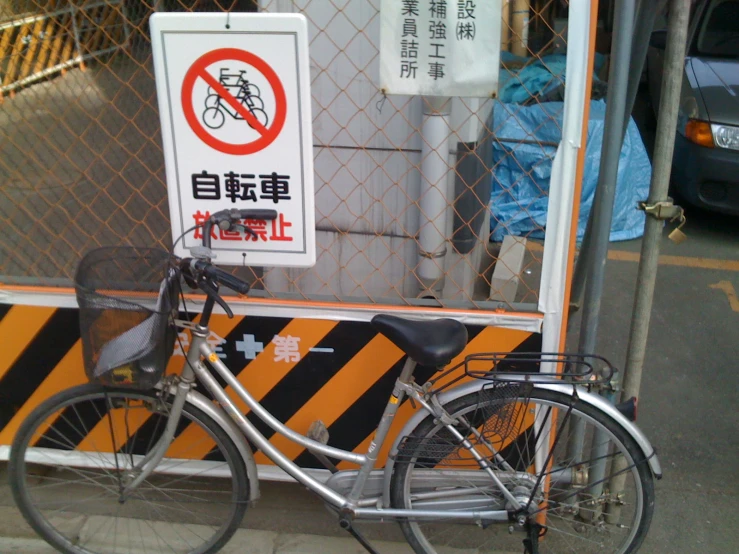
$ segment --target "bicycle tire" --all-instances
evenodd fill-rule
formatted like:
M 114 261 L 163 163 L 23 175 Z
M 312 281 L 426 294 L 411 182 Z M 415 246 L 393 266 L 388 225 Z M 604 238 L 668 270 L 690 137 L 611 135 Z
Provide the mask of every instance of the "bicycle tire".
M 239 96 L 245 96 L 250 95 L 256 97 L 260 97 L 261 93 L 259 87 L 253 83 L 249 83 L 242 86 L 239 93 Z
M 37 407 L 21 425 L 13 441 L 8 469 L 12 494 L 21 513 L 37 534 L 56 549 L 67 554 L 119 554 L 132 551 L 163 551 L 179 554 L 211 554 L 221 549 L 238 529 L 246 509 L 249 495 L 248 477 L 238 449 L 220 426 L 195 406 L 186 402 L 178 429 L 165 459 L 125 502 L 120 503 L 121 478 L 129 467 L 150 449 L 166 424 L 169 402 L 158 398 L 156 391 L 137 391 L 86 384 L 60 392 Z M 197 450 L 207 453 L 204 460 L 187 458 Z M 121 526 L 129 535 L 110 537 L 111 529 L 117 534 Z M 103 491 L 86 497 L 90 488 L 98 486 Z M 224 474 L 230 477 L 230 481 L 217 477 Z M 106 443 L 116 448 L 97 447 Z
M 214 107 L 209 107 L 203 112 L 202 117 L 203 123 L 207 126 L 212 129 L 218 129 L 222 127 L 225 121 L 225 116 L 221 110 L 220 104 Z
M 219 95 L 214 93 L 215 94 L 209 94 L 205 99 L 204 104 L 206 109 L 213 108 L 217 109 L 219 107 L 221 98 Z
M 269 119 L 266 113 L 262 109 L 254 108 L 249 110 L 252 116 L 264 127 L 268 126 Z M 250 128 L 255 128 L 251 124 L 247 122 Z
M 469 394 L 448 403 L 444 408 L 454 417 L 466 416 L 468 426 L 456 428 L 472 437 L 470 425 L 479 430 L 517 472 L 529 472 L 535 464 L 537 433 L 545 425 L 531 425 L 538 412 L 541 423 L 547 414 L 559 416 L 549 428 L 568 433 L 577 419 L 605 432 L 617 450 L 632 466 L 627 472 L 620 523 L 632 524 L 630 528 L 623 531 L 600 517 L 591 524 L 583 517 L 594 514 L 586 504 L 572 495 L 577 487 L 550 482 L 550 490 L 545 502 L 543 492 L 532 505 L 543 508 L 536 517 L 543 518 L 547 534 L 540 540 L 538 552 L 575 552 L 579 553 L 600 552 L 632 553 L 638 548 L 649 530 L 654 508 L 654 486 L 652 474 L 637 444 L 619 424 L 598 409 L 562 393 L 534 388 L 526 393 L 503 394 L 486 391 Z M 429 414 L 401 444 L 391 483 L 391 498 L 394 508 L 428 508 L 412 496 L 429 483 L 420 483 L 421 472 L 414 483 L 414 470 L 433 468 L 475 469 L 479 479 L 473 486 L 469 477 L 453 477 L 461 481 L 449 488 L 465 487 L 466 496 L 457 497 L 461 501 L 475 504 L 480 509 L 506 509 L 504 497 L 493 490 L 483 491 L 479 486 L 480 467 L 449 431 Z M 508 534 L 508 524 L 487 526 L 487 522 L 475 526 L 459 521 L 416 521 L 401 519 L 399 523 L 408 542 L 416 553 L 423 554 L 471 549 L 475 552 L 515 551 L 521 548 L 524 533 Z M 550 436 L 555 448 L 555 454 L 566 448 L 566 442 Z M 586 437 L 592 439 L 592 429 L 586 429 Z M 443 509 L 455 509 L 448 501 Z M 612 537 L 618 544 L 606 545 Z M 567 417 L 566 412 L 571 404 L 573 409 Z M 554 465 L 563 463 L 555 457 Z M 566 513 L 578 509 L 580 514 Z M 580 471 L 590 467 L 579 465 Z M 585 459 L 590 450 L 585 448 Z M 496 467 L 503 468 L 499 460 Z M 505 531 L 496 533 L 495 528 Z

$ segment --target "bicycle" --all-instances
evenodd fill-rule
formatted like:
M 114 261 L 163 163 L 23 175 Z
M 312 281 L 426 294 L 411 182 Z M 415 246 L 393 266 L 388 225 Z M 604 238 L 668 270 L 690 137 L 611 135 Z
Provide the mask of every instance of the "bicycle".
M 77 554 L 139 552 L 216 553 L 238 529 L 248 505 L 260 497 L 252 444 L 292 478 L 320 496 L 345 529 L 372 553 L 375 549 L 354 526 L 356 521 L 396 521 L 415 553 L 482 552 L 524 547 L 526 552 L 635 552 L 648 531 L 654 508 L 654 478 L 661 478 L 661 468 L 649 441 L 627 417 L 589 389 L 609 382 L 613 368 L 598 356 L 558 354 L 475 354 L 464 359 L 464 372 L 450 380 L 451 368 L 443 369 L 467 344 L 467 328 L 456 320 L 414 321 L 384 314 L 375 315 L 371 324 L 408 355 L 366 454 L 345 451 L 290 429 L 264 409 L 216 354 L 206 340 L 214 305 L 233 315 L 219 287 L 246 294 L 251 285 L 213 265 L 209 238 L 214 227 L 253 233 L 242 221 L 275 219 L 274 210 L 231 210 L 214 213 L 202 227 L 203 245 L 192 250 L 193 257 L 173 260 L 169 253 L 124 249 L 94 251 L 84 258 L 76 275 L 83 336 L 110 331 L 112 319 L 121 327 L 83 351 L 91 382 L 56 394 L 35 409 L 22 424 L 12 444 L 9 472 L 13 496 L 24 517 L 37 533 L 61 552 Z M 313 453 L 331 472 L 325 481 L 299 467 L 264 437 L 229 395 L 229 390 L 263 423 Z M 181 278 L 207 295 L 199 322 L 175 320 Z M 419 408 L 395 439 L 384 468 L 374 467 L 399 406 L 407 399 Z M 191 331 L 192 339 L 181 373 L 162 376 L 179 327 Z M 154 308 L 110 292 L 130 290 L 132 280 L 146 274 L 150 286 L 137 286 L 157 300 Z M 412 378 L 417 364 L 439 368 L 439 376 L 421 385 Z M 338 471 L 332 460 L 352 461 L 360 469 Z M 544 362 L 563 369 L 550 376 L 538 372 Z M 607 483 L 616 476 L 624 485 L 609 491 Z
M 244 70 L 229 75 L 228 68 L 220 68 L 219 83 L 232 93 L 236 100 L 249 111 L 254 118 L 263 126 L 267 126 L 269 119 L 264 109 L 264 104 L 261 98 L 258 86 L 248 81 L 245 76 L 248 71 Z M 208 86 L 208 94 L 204 100 L 205 109 L 202 115 L 203 122 L 212 129 L 217 129 L 224 125 L 226 113 L 235 120 L 244 120 L 243 116 L 234 109 L 215 91 Z M 253 128 L 252 124 L 246 123 Z

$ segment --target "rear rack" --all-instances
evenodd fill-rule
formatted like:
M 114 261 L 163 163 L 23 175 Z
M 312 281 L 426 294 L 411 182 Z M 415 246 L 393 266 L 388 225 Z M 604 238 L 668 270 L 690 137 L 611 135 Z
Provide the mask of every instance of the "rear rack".
M 526 382 L 536 384 L 550 384 L 554 381 L 566 384 L 593 385 L 609 384 L 616 370 L 608 360 L 601 356 L 589 354 L 567 353 L 515 352 L 489 352 L 468 355 L 460 364 L 444 370 L 442 374 L 431 380 L 431 384 L 461 367 L 464 367 L 464 373 L 440 388 L 445 389 L 461 380 L 465 376 L 492 382 Z M 550 366 L 542 373 L 542 363 Z
M 524 380 L 531 383 L 544 382 L 551 383 L 553 378 L 569 383 L 605 384 L 611 380 L 615 369 L 607 359 L 597 355 L 570 353 L 543 353 L 493 352 L 471 354 L 466 357 L 463 363 L 466 375 L 478 379 L 496 381 Z M 541 372 L 541 364 L 549 364 L 553 366 L 554 371 Z M 479 367 L 491 364 L 487 369 Z

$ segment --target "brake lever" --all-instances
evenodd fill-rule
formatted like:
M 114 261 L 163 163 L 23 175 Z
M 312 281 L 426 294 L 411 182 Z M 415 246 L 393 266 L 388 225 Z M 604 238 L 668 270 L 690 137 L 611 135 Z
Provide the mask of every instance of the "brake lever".
M 207 279 L 201 278 L 197 286 L 217 303 L 221 306 L 229 318 L 233 318 L 234 314 L 228 305 L 218 294 L 217 288 L 213 287 Z

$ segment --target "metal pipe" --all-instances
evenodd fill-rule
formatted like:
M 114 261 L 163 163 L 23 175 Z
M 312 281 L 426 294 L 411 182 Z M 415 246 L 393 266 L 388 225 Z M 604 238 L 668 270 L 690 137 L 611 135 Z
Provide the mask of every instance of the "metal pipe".
M 657 15 L 664 5 L 664 0 L 637 0 L 636 15 L 634 29 L 627 95 L 622 136 L 623 141 L 633 110 L 645 63 L 651 35 Z
M 511 51 L 514 55 L 521 56 L 529 56 L 528 45 L 528 33 L 530 9 L 530 0 L 512 0 L 511 13 L 510 17 L 512 30 L 512 40 Z
M 624 118 L 620 144 L 622 146 L 634 106 L 645 62 L 651 34 L 657 14 L 664 5 L 665 0 L 659 0 L 655 2 L 648 0 L 637 0 L 635 21 L 626 100 L 624 112 Z M 591 262 L 592 224 L 594 210 L 590 211 L 580 249 L 580 253 L 574 268 L 569 308 L 574 312 L 582 307 L 588 268 Z M 571 318 L 569 321 L 570 325 L 575 320 Z
M 578 311 L 582 306 L 583 299 L 587 277 L 587 269 L 591 264 L 591 252 L 593 217 L 593 209 L 591 207 L 583 237 L 580 247 L 578 256 L 574 266 L 569 307 L 571 312 Z M 568 320 L 568 327 L 574 323 L 574 318 L 570 317 Z
M 635 0 L 620 0 L 617 6 L 615 27 L 613 36 L 611 62 L 609 73 L 608 99 L 605 117 L 605 128 L 599 170 L 599 176 L 592 211 L 592 246 L 588 254 L 587 278 L 583 307 L 578 352 L 591 353 L 595 351 L 609 239 L 622 141 L 623 121 L 627 92 L 629 63 L 631 54 L 632 34 L 634 23 Z M 582 454 L 584 438 L 584 422 L 580 422 L 572 431 L 567 450 L 569 459 L 579 460 Z
M 690 2 L 686 0 L 671 0 L 661 98 L 659 106 L 650 192 L 647 203 L 651 204 L 667 200 L 678 117 L 688 31 Z M 637 280 L 623 384 L 623 398 L 639 397 L 639 395 L 658 265 L 663 222 L 649 215 L 646 221 Z M 626 475 L 618 472 L 626 467 L 623 460 L 617 460 L 612 471 L 616 475 L 611 482 L 611 491 L 622 490 Z M 613 505 L 608 508 L 608 519 L 617 521 L 620 514 L 620 506 Z
M 422 130 L 421 169 L 421 186 L 418 203 L 420 212 L 419 225 L 419 262 L 416 274 L 421 282 L 421 296 L 440 294 L 444 283 L 444 258 L 446 254 L 446 237 L 448 209 L 448 177 L 449 169 L 448 160 L 449 156 L 448 137 L 450 133 L 450 111 L 451 103 L 448 98 L 434 97 L 426 97 L 424 101 Z
M 591 352 L 595 351 L 609 237 L 615 196 L 617 176 L 624 126 L 624 121 L 634 23 L 635 0 L 621 0 L 617 6 L 615 26 L 613 38 L 615 54 L 612 58 L 609 79 L 609 93 L 606 113 L 605 132 L 598 187 L 596 191 L 593 226 L 593 257 L 585 292 L 579 352 Z M 596 461 L 590 469 L 588 495 L 598 499 L 603 491 L 610 440 L 603 430 L 596 429 L 593 433 L 589 459 Z M 584 438 L 584 430 L 581 426 L 574 432 L 579 434 L 572 442 L 573 450 L 580 446 Z M 613 403 L 616 399 L 613 391 L 607 391 L 602 395 Z M 598 517 L 599 508 L 584 513 L 585 517 Z
M 653 168 L 648 205 L 667 200 L 678 117 L 686 47 L 690 2 L 686 0 L 672 0 L 668 25 L 669 31 L 665 54 L 665 65 L 653 157 Z M 663 225 L 663 221 L 647 216 L 640 260 L 623 383 L 623 398 L 638 397 L 654 292 Z

